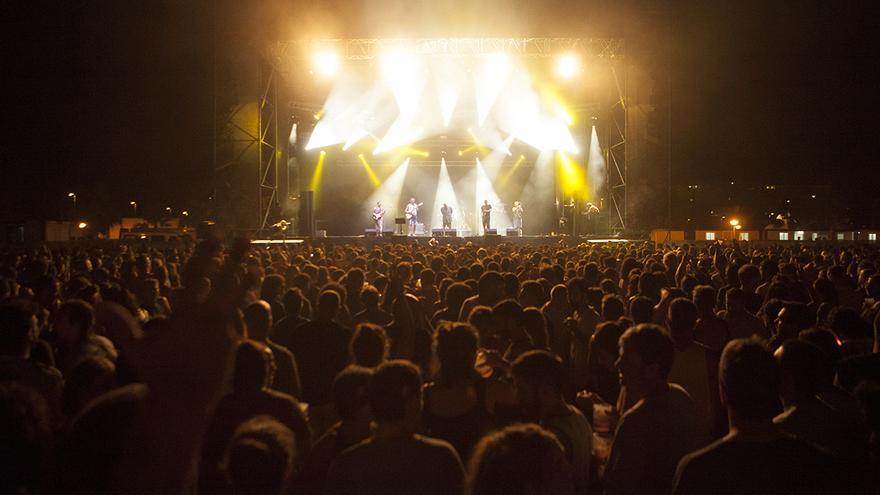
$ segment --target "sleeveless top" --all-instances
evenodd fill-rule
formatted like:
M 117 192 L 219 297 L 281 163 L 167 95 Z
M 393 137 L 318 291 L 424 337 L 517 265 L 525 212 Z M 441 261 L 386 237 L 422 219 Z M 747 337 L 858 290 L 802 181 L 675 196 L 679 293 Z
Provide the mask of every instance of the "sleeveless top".
M 424 423 L 429 435 L 449 442 L 456 450 L 463 461 L 467 461 L 473 448 L 480 439 L 493 428 L 493 422 L 491 416 L 485 405 L 486 391 L 486 378 L 476 377 L 473 383 L 477 396 L 473 407 L 462 414 L 454 416 L 439 416 L 432 413 L 430 409 L 430 391 L 439 385 L 433 381 L 425 386 L 426 407 L 424 409 Z

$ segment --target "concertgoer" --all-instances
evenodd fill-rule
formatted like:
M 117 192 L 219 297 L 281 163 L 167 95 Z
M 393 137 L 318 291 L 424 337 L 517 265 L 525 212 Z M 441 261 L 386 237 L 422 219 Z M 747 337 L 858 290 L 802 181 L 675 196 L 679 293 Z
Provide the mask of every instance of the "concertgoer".
M 727 344 L 721 358 L 719 376 L 721 400 L 727 410 L 730 431 L 725 437 L 702 449 L 685 456 L 678 466 L 673 494 L 678 495 L 701 494 L 788 494 L 792 495 L 836 493 L 840 490 L 830 490 L 835 480 L 830 474 L 834 469 L 831 459 L 806 442 L 784 434 L 774 427 L 772 419 L 780 411 L 779 392 L 780 375 L 778 367 L 768 349 L 757 340 L 736 339 Z
M 425 495 L 453 495 L 462 492 L 464 473 L 460 458 L 450 444 L 416 434 L 422 413 L 422 383 L 419 369 L 411 363 L 398 360 L 385 362 L 375 370 L 369 385 L 369 402 L 376 428 L 371 437 L 339 455 L 330 467 L 325 493 L 329 495 L 356 494 L 418 493 Z
M 538 423 L 556 435 L 564 449 L 567 461 L 571 464 L 575 489 L 575 493 L 588 493 L 590 478 L 590 464 L 592 453 L 592 430 L 589 422 L 579 410 L 565 401 L 563 395 L 565 373 L 560 359 L 547 351 L 536 350 L 527 352 L 518 357 L 513 365 L 513 374 L 515 382 L 517 399 L 527 418 Z
M 605 492 L 609 495 L 665 494 L 670 492 L 676 467 L 681 458 L 698 446 L 699 434 L 696 410 L 692 400 L 683 389 L 667 380 L 675 356 L 673 342 L 665 330 L 653 324 L 641 324 L 627 330 L 620 339 L 620 355 L 618 362 L 622 386 L 639 391 L 638 402 L 621 417 L 616 430 L 605 472 Z
M 571 476 L 571 467 L 566 460 L 562 446 L 553 434 L 536 425 L 526 424 L 510 426 L 484 437 L 478 445 L 468 467 L 467 495 L 520 495 L 543 494 L 570 495 L 573 491 Z

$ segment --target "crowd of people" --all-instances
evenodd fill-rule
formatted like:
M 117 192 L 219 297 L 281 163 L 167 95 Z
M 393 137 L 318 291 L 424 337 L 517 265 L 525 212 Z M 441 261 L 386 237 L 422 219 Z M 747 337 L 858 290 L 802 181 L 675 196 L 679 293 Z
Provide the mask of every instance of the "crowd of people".
M 255 247 L 241 239 L 225 245 L 213 238 L 188 247 L 78 246 L 0 247 L 0 492 L 21 494 L 180 493 L 221 494 L 743 494 L 879 493 L 880 475 L 880 250 L 869 244 L 794 244 L 758 246 L 740 243 L 671 246 L 642 243 L 511 245 L 313 244 Z

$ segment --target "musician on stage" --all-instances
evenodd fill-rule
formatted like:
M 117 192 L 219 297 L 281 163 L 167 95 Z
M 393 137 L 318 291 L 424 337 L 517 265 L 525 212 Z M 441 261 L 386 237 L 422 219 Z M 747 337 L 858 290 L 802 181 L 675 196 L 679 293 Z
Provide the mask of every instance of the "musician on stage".
M 484 204 L 480 207 L 482 218 L 482 223 L 484 231 L 484 236 L 486 233 L 486 231 L 490 229 L 490 220 L 492 208 L 488 201 L 489 200 L 484 200 Z
M 273 231 L 273 237 L 280 237 L 285 240 L 286 236 L 286 232 L 291 223 L 284 219 L 283 219 L 278 222 L 272 225 Z
M 451 229 L 452 218 L 453 208 L 445 203 L 444 202 L 440 210 L 441 214 L 442 224 L 442 228 L 444 231 L 444 234 L 447 229 Z
M 410 198 L 409 202 L 406 206 L 404 211 L 405 215 L 408 225 L 408 236 L 414 236 L 416 231 L 416 226 L 418 222 L 418 209 L 423 203 L 417 203 L 414 197 Z
M 514 201 L 512 210 L 513 218 L 513 228 L 517 230 L 520 236 L 522 235 L 523 215 L 523 208 L 520 201 Z
M 587 234 L 589 235 L 596 234 L 597 228 L 597 223 L 600 211 L 598 207 L 594 204 L 590 202 L 587 202 L 584 207 L 582 214 L 586 218 Z
M 372 219 L 373 219 L 376 236 L 381 236 L 383 228 L 383 218 L 385 213 L 385 209 L 381 207 L 381 202 L 377 202 L 375 206 L 372 211 Z

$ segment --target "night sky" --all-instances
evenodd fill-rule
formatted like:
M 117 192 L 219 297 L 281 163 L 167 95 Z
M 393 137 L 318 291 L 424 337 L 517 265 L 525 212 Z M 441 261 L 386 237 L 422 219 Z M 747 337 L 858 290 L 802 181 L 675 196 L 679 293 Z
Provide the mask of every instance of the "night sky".
M 877 216 L 878 203 L 871 197 L 878 183 L 875 63 L 876 19 L 847 2 L 793 2 L 748 0 L 736 2 L 608 2 L 542 1 L 428 2 L 421 1 L 331 2 L 232 1 L 240 15 L 243 36 L 260 24 L 269 36 L 389 37 L 394 36 L 620 36 L 641 42 L 645 61 L 668 64 L 673 76 L 674 182 L 680 184 L 736 180 L 744 183 L 831 184 L 846 196 L 858 222 Z M 3 127 L 0 158 L 5 179 L 0 187 L 0 219 L 60 218 L 69 213 L 68 191 L 77 191 L 80 211 L 101 222 L 117 217 L 136 199 L 144 213 L 156 215 L 167 206 L 198 210 L 210 193 L 212 117 L 211 79 L 213 8 L 222 1 L 139 2 L 78 0 L 65 2 L 6 2 L 3 11 Z

